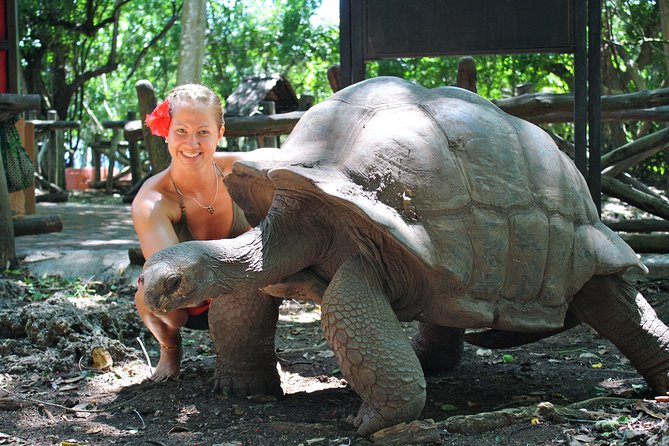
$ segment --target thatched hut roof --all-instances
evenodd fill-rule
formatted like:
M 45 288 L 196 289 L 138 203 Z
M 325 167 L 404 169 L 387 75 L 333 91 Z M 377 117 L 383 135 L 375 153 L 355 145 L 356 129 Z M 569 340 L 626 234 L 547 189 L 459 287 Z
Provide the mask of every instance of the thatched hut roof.
M 226 99 L 225 116 L 249 116 L 260 113 L 259 108 L 262 101 L 273 101 L 276 105 L 276 113 L 283 113 L 297 110 L 299 102 L 297 97 L 289 81 L 284 76 L 278 74 L 252 77 L 244 79 L 235 91 Z

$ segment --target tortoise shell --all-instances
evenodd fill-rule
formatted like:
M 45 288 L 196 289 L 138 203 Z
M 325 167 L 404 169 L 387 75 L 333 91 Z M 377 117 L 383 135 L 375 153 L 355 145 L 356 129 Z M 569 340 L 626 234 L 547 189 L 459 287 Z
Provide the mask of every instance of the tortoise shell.
M 428 89 L 394 77 L 377 77 L 347 87 L 305 113 L 274 160 L 238 161 L 226 181 L 233 197 L 245 211 L 250 221 L 256 223 L 267 214 L 276 188 L 316 193 L 336 206 L 355 211 L 413 255 L 437 282 L 437 293 L 426 298 L 437 302 L 426 307 L 443 311 L 444 325 L 522 330 L 543 330 L 561 327 L 570 299 L 592 276 L 621 272 L 633 265 L 645 269 L 631 248 L 617 235 L 601 223 L 583 176 L 547 133 L 533 124 L 509 115 L 481 96 L 453 86 Z

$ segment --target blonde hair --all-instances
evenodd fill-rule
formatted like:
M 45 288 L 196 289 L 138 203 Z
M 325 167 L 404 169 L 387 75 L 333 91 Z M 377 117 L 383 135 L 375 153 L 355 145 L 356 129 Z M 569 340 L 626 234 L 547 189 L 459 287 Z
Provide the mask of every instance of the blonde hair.
M 219 96 L 206 86 L 198 84 L 183 84 L 172 89 L 167 98 L 170 104 L 170 116 L 173 116 L 174 106 L 189 105 L 196 103 L 212 108 L 219 128 L 223 127 L 225 123 L 223 113 L 223 108 Z

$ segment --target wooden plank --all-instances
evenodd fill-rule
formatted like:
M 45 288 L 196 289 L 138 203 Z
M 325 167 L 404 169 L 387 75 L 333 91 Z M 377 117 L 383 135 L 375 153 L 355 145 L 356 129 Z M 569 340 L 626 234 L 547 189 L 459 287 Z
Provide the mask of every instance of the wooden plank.
M 225 137 L 243 137 L 276 136 L 290 134 L 294 127 L 304 114 L 302 111 L 291 112 L 272 115 L 258 115 L 247 117 L 226 117 L 225 122 Z M 133 121 L 126 124 L 124 131 L 124 135 L 126 139 L 137 137 L 137 132 L 141 131 L 141 121 Z
M 36 110 L 40 108 L 40 95 L 36 94 L 25 95 L 21 94 L 2 94 L 0 97 L 0 113 L 10 113 L 13 117 L 18 113 L 30 110 Z
M 264 135 L 269 136 L 285 135 L 290 133 L 305 112 L 294 112 L 284 113 L 273 115 L 258 115 L 250 117 L 232 117 L 226 118 L 226 126 L 225 137 L 240 137 L 244 136 L 251 137 Z
M 81 128 L 81 121 L 70 121 L 54 119 L 48 119 L 46 120 L 32 120 L 28 121 L 34 125 L 36 130 L 43 131 L 58 129 L 77 129 Z

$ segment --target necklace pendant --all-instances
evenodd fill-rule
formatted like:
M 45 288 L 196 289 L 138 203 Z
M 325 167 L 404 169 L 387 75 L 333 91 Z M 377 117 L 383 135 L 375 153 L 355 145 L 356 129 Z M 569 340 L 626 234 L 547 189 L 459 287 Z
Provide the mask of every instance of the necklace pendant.
M 206 208 L 209 213 L 209 214 L 213 214 L 215 212 L 215 208 L 211 205 Z

